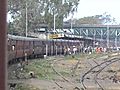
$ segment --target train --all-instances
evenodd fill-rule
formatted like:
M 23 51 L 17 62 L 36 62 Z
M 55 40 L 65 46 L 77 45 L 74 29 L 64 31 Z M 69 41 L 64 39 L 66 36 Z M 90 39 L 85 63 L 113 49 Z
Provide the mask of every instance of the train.
M 39 38 L 26 37 L 20 36 L 11 35 L 9 34 L 7 39 L 8 57 L 8 62 L 9 64 L 14 63 L 18 61 L 25 60 L 25 58 L 31 59 L 29 58 L 44 57 L 46 54 L 47 56 L 54 55 L 61 55 L 65 53 L 65 49 L 69 48 L 68 47 L 72 49 L 75 47 L 77 48 L 77 51 L 78 53 L 81 47 L 81 45 L 85 42 L 78 40 L 70 40 L 58 39 L 42 40 Z

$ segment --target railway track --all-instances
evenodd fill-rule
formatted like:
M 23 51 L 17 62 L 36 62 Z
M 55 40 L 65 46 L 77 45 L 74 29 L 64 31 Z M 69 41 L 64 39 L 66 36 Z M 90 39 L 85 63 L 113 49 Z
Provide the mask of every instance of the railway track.
M 60 73 L 56 70 L 55 66 L 57 62 L 63 60 L 63 58 L 59 60 L 54 60 L 53 65 L 52 63 L 52 68 L 54 72 L 62 78 L 65 82 L 69 83 L 69 84 L 74 86 L 74 89 L 72 90 L 76 89 L 74 90 L 81 90 L 81 87 L 78 85 L 76 85 L 70 80 L 65 77 Z M 74 75 L 80 63 L 80 61 L 81 60 L 77 59 L 76 58 L 77 62 L 76 64 L 72 66 L 71 73 L 70 73 L 73 78 L 74 76 Z M 60 88 L 63 87 L 61 88 L 66 88 L 61 85 L 55 82 Z M 94 58 L 98 58 L 98 56 L 94 57 L 93 55 L 93 57 L 89 56 L 87 57 L 91 59 L 93 58 L 96 59 Z
M 82 76 L 81 83 L 83 87 L 83 89 L 87 89 L 87 85 L 85 84 L 85 81 L 86 79 L 88 80 L 88 79 L 91 79 L 87 77 L 87 75 L 91 76 L 90 75 L 93 75 L 94 78 L 93 79 L 95 81 L 96 86 L 99 86 L 99 89 L 101 89 L 101 90 L 105 90 L 104 87 L 100 83 L 98 79 L 99 74 L 107 67 L 113 63 L 117 62 L 117 61 L 120 61 L 120 59 L 119 58 L 112 58 L 112 59 L 108 59 L 108 60 L 107 59 L 102 62 L 102 63 L 99 64 L 98 62 L 97 65 L 94 66 L 90 69 Z M 91 74 L 89 75 L 89 74 Z M 86 77 L 87 77 L 87 78 Z
M 53 71 L 59 76 L 66 82 L 72 86 L 73 88 L 73 90 L 80 90 L 80 87 L 76 85 L 70 80 L 64 76 L 56 70 L 55 66 L 58 61 L 60 61 L 64 60 L 63 57 L 62 59 L 56 60 L 54 60 L 54 61 L 51 66 L 52 66 Z M 77 68 L 79 63 L 80 63 L 80 59 L 79 61 L 78 59 L 76 65 L 72 66 L 72 70 L 70 74 L 72 74 L 69 76 L 73 76 L 73 75 L 75 72 Z M 67 90 L 66 87 L 63 86 L 59 84 L 53 80 L 55 84 L 63 90 L 63 89 Z
M 63 81 L 58 82 L 60 81 L 57 81 L 57 79 L 53 79 L 52 82 L 58 86 L 56 87 L 62 90 L 65 89 L 67 90 L 67 86 L 63 85 L 64 83 L 70 86 L 72 86 L 73 90 L 82 90 L 82 89 L 79 85 L 79 81 L 77 84 L 77 81 L 74 83 L 75 79 L 74 81 L 75 77 L 74 79 L 75 76 L 74 76 L 76 72 L 76 70 L 78 74 L 80 73 L 78 73 L 77 69 L 81 64 L 82 66 L 82 62 L 79 62 L 81 61 L 77 57 L 75 64 L 74 62 L 74 66 L 72 63 L 70 68 L 71 70 L 70 74 L 69 72 L 69 77 L 67 77 L 63 75 L 62 74 L 62 73 L 57 70 L 56 66 L 58 63 L 59 65 L 59 61 L 62 62 L 60 65 L 62 65 L 62 63 L 65 65 L 63 62 L 64 62 L 65 61 L 65 57 L 64 56 L 60 57 L 51 57 L 45 60 L 48 61 L 45 63 L 48 63 L 51 67 L 51 68 L 56 74 L 57 75 L 61 78 L 59 79 Z M 108 60 L 105 58 L 99 62 L 96 62 L 95 59 L 98 58 L 97 56 L 95 57 L 88 56 L 88 58 L 92 60 L 93 58 L 94 65 L 91 65 L 92 68 L 90 70 L 92 71 L 88 71 L 82 76 L 82 80 L 81 80 L 83 84 L 82 84 L 84 89 L 87 89 L 87 87 L 85 83 L 87 76 L 90 73 L 94 73 L 94 80 L 99 87 L 100 89 L 104 90 L 104 89 L 100 83 L 98 79 L 99 73 L 101 73 L 103 69 L 110 65 L 111 63 L 116 61 L 118 58 L 112 58 Z M 15 85 L 13 84 L 22 84 L 20 83 L 24 84 L 24 82 L 29 81 L 29 78 L 27 78 L 24 80 L 20 79 L 22 78 L 18 79 L 18 80 L 13 78 L 13 80 L 9 80 L 8 83 Z M 45 78 L 49 78 L 48 79 L 50 78 L 49 75 Z M 12 72 L 14 70 L 13 68 Z M 80 79 L 77 77 L 78 79 L 76 80 Z M 56 59 L 57 58 L 59 59 Z

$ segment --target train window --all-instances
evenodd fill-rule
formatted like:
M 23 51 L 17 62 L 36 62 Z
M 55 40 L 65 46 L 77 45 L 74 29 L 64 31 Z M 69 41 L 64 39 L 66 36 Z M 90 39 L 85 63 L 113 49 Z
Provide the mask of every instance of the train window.
M 12 45 L 12 51 L 16 50 L 15 49 L 15 45 Z
M 9 40 L 11 39 L 7 38 L 8 42 L 9 42 Z

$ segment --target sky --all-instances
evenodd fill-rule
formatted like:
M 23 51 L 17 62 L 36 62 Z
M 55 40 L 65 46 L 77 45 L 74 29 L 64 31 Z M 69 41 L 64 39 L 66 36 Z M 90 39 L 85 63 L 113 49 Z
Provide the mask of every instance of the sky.
M 77 13 L 74 14 L 73 18 L 80 18 L 89 16 L 100 15 L 106 12 L 112 16 L 112 17 L 116 18 L 116 20 L 119 24 L 120 22 L 120 9 L 119 11 L 120 7 L 120 0 L 80 0 L 78 7 L 78 9 Z M 70 15 L 69 19 L 71 17 Z
M 120 9 L 119 11 L 120 7 L 120 0 L 80 0 L 78 7 L 77 13 L 74 14 L 73 18 L 78 18 L 76 19 L 85 17 L 89 16 L 100 15 L 106 12 L 112 16 L 112 17 L 116 18 L 116 20 L 119 24 L 120 22 Z M 66 19 L 65 20 L 65 21 L 71 18 L 71 16 L 70 16 Z M 10 18 L 9 15 L 8 17 Z

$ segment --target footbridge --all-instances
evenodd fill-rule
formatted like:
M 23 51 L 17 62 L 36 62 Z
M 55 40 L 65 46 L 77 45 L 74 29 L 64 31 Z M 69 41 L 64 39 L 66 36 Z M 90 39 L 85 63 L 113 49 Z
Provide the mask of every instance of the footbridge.
M 85 24 L 83 25 L 71 25 L 73 26 L 69 25 L 64 25 L 64 28 L 63 29 L 59 29 L 57 28 L 50 31 L 52 32 L 45 31 L 45 33 L 47 32 L 49 38 L 52 39 L 70 39 L 75 40 L 73 39 L 84 40 L 86 42 L 86 46 L 87 45 L 92 42 L 92 45 L 96 45 L 95 44 L 106 47 L 120 47 L 120 25 L 95 25 L 97 24 L 93 25 Z

